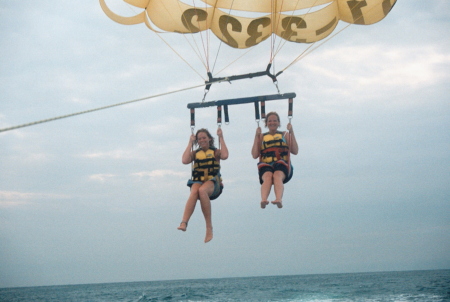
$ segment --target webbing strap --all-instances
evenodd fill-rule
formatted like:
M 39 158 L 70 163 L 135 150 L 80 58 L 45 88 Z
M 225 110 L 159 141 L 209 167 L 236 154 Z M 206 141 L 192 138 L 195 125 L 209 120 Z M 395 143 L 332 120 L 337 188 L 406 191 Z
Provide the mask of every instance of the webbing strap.
M 289 101 L 288 106 L 288 117 L 291 118 L 292 118 L 293 114 L 293 98 L 289 98 L 288 103 Z
M 287 157 L 288 161 L 287 159 L 288 167 L 288 175 L 285 176 L 288 177 L 290 175 L 291 171 L 291 155 L 290 157 L 291 151 L 291 139 L 292 139 L 290 131 L 288 133 L 288 152 Z
M 190 114 L 191 120 L 190 124 L 192 132 L 192 134 L 195 127 L 195 108 L 191 108 L 190 110 Z
M 225 122 L 227 124 L 229 124 L 229 120 L 228 109 L 228 105 L 224 105 Z
M 261 101 L 261 118 L 264 120 L 266 116 L 265 111 L 265 101 Z
M 290 174 L 291 170 L 290 153 L 291 153 L 292 141 L 292 135 L 290 131 L 288 131 L 288 146 L 289 150 L 288 155 L 288 174 Z M 288 104 L 288 115 L 289 123 L 291 123 L 291 120 L 293 116 L 293 98 L 289 98 Z M 292 128 L 292 125 L 291 126 Z
M 219 106 L 217 106 L 217 123 L 219 127 L 220 127 L 220 126 L 222 122 L 222 108 L 219 104 Z
M 259 102 L 257 101 L 254 102 L 255 112 L 255 119 L 258 124 L 259 127 L 260 116 L 259 107 Z

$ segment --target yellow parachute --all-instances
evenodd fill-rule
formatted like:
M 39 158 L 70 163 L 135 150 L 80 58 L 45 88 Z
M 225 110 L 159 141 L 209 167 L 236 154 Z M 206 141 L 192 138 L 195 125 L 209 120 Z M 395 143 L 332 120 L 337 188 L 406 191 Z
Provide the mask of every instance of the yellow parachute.
M 104 0 L 99 0 L 103 10 L 108 17 L 119 23 L 127 25 L 145 23 L 148 28 L 156 32 L 194 33 L 207 30 L 211 30 L 216 37 L 228 45 L 235 48 L 246 48 L 251 47 L 265 40 L 273 34 L 291 42 L 304 43 L 310 43 L 318 41 L 330 35 L 340 20 L 349 23 L 367 25 L 375 23 L 383 19 L 395 4 L 396 0 L 195 0 L 205 3 L 201 6 L 193 6 L 179 0 L 122 0 L 144 11 L 130 17 L 124 17 L 116 14 L 108 7 Z M 241 16 L 240 12 L 257 13 L 258 17 Z
M 106 3 L 114 0 L 99 0 L 103 10 L 109 18 L 121 24 L 129 25 L 143 23 L 153 31 L 197 73 L 200 77 L 205 78 L 165 40 L 161 37 L 161 33 L 194 34 L 199 32 L 200 39 L 195 42 L 194 35 L 191 35 L 193 43 L 188 41 L 191 48 L 206 69 L 205 92 L 209 91 L 211 84 L 221 82 L 267 75 L 271 78 L 279 93 L 277 77 L 287 69 L 317 47 L 308 50 L 316 42 L 328 37 L 323 43 L 336 34 L 330 35 L 338 25 L 340 20 L 350 24 L 370 25 L 381 20 L 391 11 L 397 0 L 115 0 L 127 5 L 134 11 L 139 10 L 131 16 L 122 16 L 115 13 Z M 270 38 L 270 57 L 267 68 L 263 71 L 235 76 L 219 77 L 212 76 L 217 62 L 218 54 L 210 65 L 210 33 L 214 34 L 221 43 L 225 43 L 233 49 L 245 49 L 252 50 L 254 46 Z M 306 50 L 280 71 L 275 72 L 274 60 L 286 43 L 284 42 L 305 43 L 311 43 Z M 220 71 L 216 75 L 243 56 L 242 55 Z M 275 43 L 276 38 L 280 38 L 276 48 Z M 220 49 L 219 45 L 217 55 Z

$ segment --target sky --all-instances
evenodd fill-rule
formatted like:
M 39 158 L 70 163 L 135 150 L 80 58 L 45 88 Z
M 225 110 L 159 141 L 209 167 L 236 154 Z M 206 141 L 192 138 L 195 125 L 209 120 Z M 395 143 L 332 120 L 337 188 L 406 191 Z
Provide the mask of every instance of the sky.
M 190 165 L 183 165 L 180 160 L 191 133 L 188 103 L 201 102 L 204 95 L 203 87 L 168 93 L 202 85 L 206 73 L 185 40 L 177 35 L 162 36 L 200 73 L 195 72 L 156 35 L 142 24 L 127 26 L 115 23 L 104 14 L 97 1 L 55 1 L 35 0 L 31 6 L 28 1 L 0 1 L 0 129 L 151 96 L 158 96 L 138 102 L 0 133 L 0 287 L 210 278 L 437 269 L 450 269 L 450 40 L 449 1 L 399 0 L 389 15 L 379 23 L 368 26 L 351 25 L 278 76 L 278 87 L 282 93 L 295 92 L 293 126 L 300 151 L 292 160 L 295 176 L 286 186 L 281 210 L 271 205 L 262 211 L 256 164 L 250 153 L 257 125 L 252 104 L 230 106 L 230 123 L 221 125 L 230 155 L 222 164 L 224 193 L 212 203 L 214 239 L 204 244 L 205 224 L 199 205 L 190 220 L 187 232 L 177 231 L 189 191 Z M 267 76 L 228 83 L 214 84 L 205 101 L 274 94 L 278 91 Z M 261 44 L 218 76 L 265 71 L 269 58 L 267 43 Z M 217 128 L 215 107 L 197 109 L 195 130 L 205 127 L 215 134 Z M 287 44 L 276 58 L 276 68 L 282 69 L 307 47 L 301 44 Z M 286 100 L 266 102 L 266 112 L 277 111 L 281 116 L 281 130 L 288 124 Z M 237 53 L 222 46 L 216 71 L 235 59 Z

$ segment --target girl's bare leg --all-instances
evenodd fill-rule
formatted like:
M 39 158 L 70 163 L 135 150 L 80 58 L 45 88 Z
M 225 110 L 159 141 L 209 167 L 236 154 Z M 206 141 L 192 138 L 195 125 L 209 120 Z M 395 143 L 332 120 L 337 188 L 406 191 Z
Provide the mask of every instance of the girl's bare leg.
M 190 194 L 186 203 L 184 212 L 181 224 L 180 225 L 177 229 L 179 230 L 186 231 L 187 225 L 195 209 L 196 204 L 199 197 L 199 189 L 201 185 L 200 183 L 194 183 L 191 187 L 191 189 Z
M 265 208 L 268 203 L 270 203 L 267 201 L 270 193 L 273 182 L 273 173 L 271 172 L 265 172 L 262 177 L 263 182 L 261 186 L 261 208 Z
M 213 194 L 214 188 L 214 183 L 211 181 L 206 181 L 199 189 L 199 197 L 202 211 L 205 219 L 206 225 L 206 234 L 204 242 L 206 243 L 212 240 L 213 236 L 212 217 L 211 204 L 209 196 Z
M 274 188 L 276 200 L 271 203 L 277 205 L 278 208 L 282 208 L 282 199 L 284 191 L 284 186 L 283 182 L 285 178 L 285 176 L 284 172 L 280 171 L 275 171 L 273 177 L 274 184 Z

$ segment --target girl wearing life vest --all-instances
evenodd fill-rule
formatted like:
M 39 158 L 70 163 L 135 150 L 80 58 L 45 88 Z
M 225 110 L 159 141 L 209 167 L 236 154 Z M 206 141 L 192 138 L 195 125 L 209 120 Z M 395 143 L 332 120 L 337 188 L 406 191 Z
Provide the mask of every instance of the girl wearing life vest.
M 265 208 L 269 204 L 268 199 L 272 185 L 274 186 L 275 198 L 272 204 L 277 205 L 278 208 L 282 208 L 282 198 L 284 191 L 284 183 L 286 183 L 291 179 L 293 172 L 293 168 L 290 162 L 290 154 L 298 155 L 298 145 L 296 141 L 292 125 L 288 122 L 286 132 L 277 131 L 280 126 L 280 120 L 279 115 L 275 112 L 271 112 L 266 115 L 265 124 L 269 131 L 263 134 L 259 126 L 256 130 L 255 138 L 252 150 L 252 155 L 254 159 L 259 158 L 258 169 L 261 186 L 261 208 Z
M 199 129 L 195 135 L 191 135 L 188 145 L 182 156 L 182 163 L 185 164 L 193 163 L 192 176 L 187 185 L 191 188 L 189 197 L 186 204 L 182 220 L 177 230 L 186 231 L 189 220 L 194 211 L 198 199 L 199 200 L 206 224 L 206 234 L 204 242 L 209 242 L 213 237 L 211 214 L 211 204 L 210 200 L 216 199 L 222 192 L 223 187 L 220 172 L 220 160 L 226 160 L 228 157 L 228 150 L 223 137 L 222 129 L 218 128 L 217 133 L 219 140 L 220 149 L 214 148 L 214 139 L 207 129 Z M 192 145 L 198 145 L 198 149 L 191 151 Z

